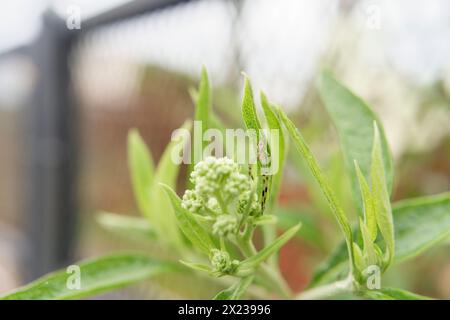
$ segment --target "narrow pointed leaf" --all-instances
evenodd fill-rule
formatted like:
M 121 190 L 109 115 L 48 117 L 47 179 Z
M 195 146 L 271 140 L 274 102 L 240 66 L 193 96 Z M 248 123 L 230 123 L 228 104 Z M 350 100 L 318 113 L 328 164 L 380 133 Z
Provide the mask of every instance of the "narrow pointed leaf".
M 154 164 L 149 150 L 136 129 L 132 129 L 128 135 L 128 163 L 131 176 L 132 184 L 135 197 L 138 207 L 141 213 L 151 219 L 150 191 L 152 185 L 154 180 Z
M 194 137 L 194 139 L 199 139 L 204 136 L 204 132 L 210 128 L 211 108 L 211 91 L 208 76 L 205 67 L 203 67 L 201 73 L 201 79 L 199 85 L 199 89 L 196 98 L 195 121 L 201 122 L 202 126 L 201 137 Z M 202 150 L 206 147 L 207 142 L 201 139 L 202 143 Z M 195 165 L 196 161 L 192 164 Z
M 368 232 L 370 236 L 373 241 L 377 238 L 377 226 L 376 215 L 374 205 L 374 201 L 371 190 L 370 190 L 367 182 L 356 160 L 355 161 L 355 167 L 360 189 L 363 205 L 364 217 Z
M 279 115 L 287 129 L 294 143 L 294 145 L 307 164 L 313 175 L 317 181 L 330 207 L 332 212 L 340 227 L 346 239 L 349 250 L 351 250 L 352 236 L 351 228 L 347 218 L 345 215 L 343 210 L 337 202 L 335 194 L 328 183 L 314 156 L 310 150 L 304 139 L 299 131 L 292 122 L 281 109 L 278 109 Z
M 297 233 L 301 226 L 301 223 L 288 230 L 282 235 L 276 239 L 273 243 L 267 246 L 261 250 L 256 254 L 245 260 L 240 264 L 239 269 L 242 270 L 248 270 L 256 267 L 274 253 L 276 252 L 287 242 Z
M 379 290 L 366 290 L 363 294 L 364 297 L 377 300 L 428 300 L 432 299 L 432 298 L 416 294 L 402 289 L 394 288 L 382 288 Z
M 242 104 L 242 115 L 246 128 L 250 130 L 254 130 L 256 137 L 256 145 L 250 145 L 250 152 L 256 152 L 256 167 L 257 186 L 256 191 L 259 197 L 262 213 L 266 208 L 266 201 L 271 198 L 273 184 L 272 183 L 273 179 L 272 175 L 269 175 L 262 170 L 262 168 L 266 169 L 264 164 L 261 160 L 261 156 L 270 158 L 270 145 L 268 145 L 267 150 L 260 150 L 260 142 L 262 142 L 264 138 L 271 138 L 269 137 L 265 137 L 262 133 L 262 127 L 258 117 L 254 101 L 252 89 L 249 79 L 245 76 L 244 94 Z M 265 237 L 273 235 L 273 232 L 264 232 Z M 250 154 L 252 158 L 255 154 Z
M 270 130 L 274 130 L 278 131 L 278 139 L 273 138 L 271 141 L 271 145 L 277 145 L 277 154 L 271 155 L 273 157 L 277 157 L 278 169 L 274 175 L 273 174 L 269 203 L 269 207 L 273 207 L 276 201 L 279 191 L 281 184 L 286 153 L 286 145 L 283 128 L 274 107 L 268 102 L 266 96 L 261 92 L 261 103 L 268 126 Z M 274 153 L 275 149 L 271 152 Z
M 257 134 L 259 134 L 259 130 L 262 128 L 258 118 L 254 101 L 251 85 L 249 79 L 245 76 L 244 95 L 242 105 L 242 116 L 245 124 L 248 129 L 253 129 L 257 131 Z
M 355 262 L 356 270 L 359 270 L 357 271 L 362 272 L 363 269 L 364 271 L 365 266 L 363 254 L 361 249 L 358 245 L 358 244 L 354 242 L 353 245 L 354 258 Z
M 236 283 L 229 288 L 222 291 L 217 294 L 213 299 L 214 300 L 236 300 L 240 299 L 247 289 L 251 284 L 255 276 L 251 275 L 246 277 L 242 278 Z
M 166 273 L 181 271 L 182 269 L 176 264 L 172 262 L 163 261 L 140 254 L 135 254 L 118 254 L 102 257 L 79 263 L 81 284 L 80 289 L 69 289 L 67 283 L 70 279 L 71 274 L 63 270 L 51 273 L 29 284 L 1 297 L 0 300 L 33 300 L 74 299 L 92 296 L 100 293 L 118 288 Z
M 362 236 L 363 242 L 363 255 L 365 263 L 366 266 L 377 265 L 378 265 L 378 260 L 379 260 L 376 253 L 373 241 L 365 223 L 360 218 L 360 228 Z
M 195 103 L 195 110 L 194 121 L 201 124 L 201 131 L 193 130 L 192 135 L 192 142 L 201 140 L 200 146 L 202 150 L 197 150 L 197 144 L 193 143 L 191 145 L 191 162 L 188 169 L 188 177 L 193 170 L 195 165 L 202 160 L 203 150 L 207 143 L 203 138 L 205 131 L 209 129 L 211 124 L 210 123 L 212 114 L 211 105 L 211 90 L 207 72 L 205 67 L 202 67 L 201 78 L 198 91 L 194 89 L 190 90 L 191 97 Z M 188 178 L 188 188 L 192 187 L 190 180 Z
M 165 149 L 161 157 L 155 172 L 154 182 L 150 190 L 150 197 L 153 220 L 151 222 L 156 225 L 159 231 L 159 238 L 178 247 L 182 247 L 183 243 L 182 238 L 177 225 L 177 220 L 169 200 L 165 195 L 163 189 L 157 184 L 163 183 L 174 189 L 175 188 L 180 167 L 180 165 L 174 162 L 172 158 L 172 154 L 177 146 L 185 146 L 189 137 L 189 136 L 184 133 L 190 130 L 191 126 L 191 121 L 187 120 L 182 127 L 183 131 L 170 142 Z
M 185 235 L 192 243 L 195 248 L 197 248 L 208 256 L 210 252 L 214 247 L 213 243 L 208 233 L 201 226 L 195 219 L 190 212 L 184 209 L 181 205 L 181 200 L 171 188 L 167 185 L 161 184 L 161 186 L 165 191 L 171 203 L 176 215 L 178 222 L 179 227 Z
M 371 149 L 373 137 L 373 122 L 376 121 L 380 128 L 380 136 L 383 158 L 383 162 L 386 172 L 386 177 L 389 193 L 391 192 L 393 179 L 393 164 L 387 141 L 382 127 L 378 118 L 367 104 L 334 78 L 330 73 L 324 72 L 321 76 L 318 87 L 320 95 L 338 133 L 347 168 L 348 174 L 351 180 L 352 186 L 354 192 L 355 200 L 362 205 L 358 189 L 358 182 L 353 170 L 353 159 L 357 160 L 366 179 L 369 178 L 371 159 Z
M 244 92 L 241 109 L 242 113 L 242 117 L 245 124 L 246 128 L 250 130 L 254 130 L 256 141 L 256 145 L 250 146 L 252 152 L 256 152 L 260 141 L 260 131 L 262 128 L 257 114 L 256 107 L 254 101 L 252 89 L 249 78 L 245 77 Z M 259 178 L 261 174 L 261 162 L 257 159 L 256 171 L 257 181 L 257 191 L 258 195 L 262 195 L 262 179 Z M 260 196 L 260 201 L 262 198 Z M 252 141 L 252 139 L 249 140 Z
M 154 177 L 155 184 L 162 183 L 166 184 L 172 188 L 175 188 L 177 178 L 180 167 L 180 165 L 174 162 L 172 158 L 172 154 L 175 147 L 180 145 L 185 146 L 190 136 L 182 134 L 182 132 L 186 132 L 191 129 L 192 123 L 189 119 L 183 123 L 180 129 L 184 129 L 182 130 L 179 135 L 174 136 L 173 140 L 167 145 L 161 157 L 156 169 Z
M 374 125 L 374 134 L 372 154 L 371 175 L 372 188 L 374 205 L 376 216 L 377 224 L 386 244 L 387 264 L 388 266 L 394 258 L 395 245 L 394 234 L 394 225 L 389 195 L 387 188 L 386 176 L 384 167 L 382 150 L 379 131 L 375 122 Z
M 100 212 L 97 216 L 97 222 L 105 229 L 114 233 L 129 237 L 135 237 L 141 239 L 150 240 L 154 241 L 157 237 L 157 232 L 153 226 L 149 223 L 148 219 L 140 217 L 129 216 L 107 212 Z
M 415 257 L 431 247 L 443 242 L 450 237 L 450 192 L 440 194 L 410 199 L 400 201 L 394 204 L 392 209 L 395 229 L 395 263 L 402 262 Z M 330 258 L 321 264 L 314 274 L 310 286 L 314 286 L 330 282 L 342 275 L 346 274 L 346 246 L 343 241 L 334 251 Z
M 211 102 L 211 92 L 207 71 L 203 66 L 201 73 L 201 78 L 198 92 L 196 97 L 196 101 L 195 120 L 203 122 L 203 127 L 206 131 L 209 127 L 209 122 Z
M 186 266 L 194 270 L 202 271 L 207 272 L 209 273 L 213 271 L 210 266 L 205 264 L 188 262 L 181 260 L 180 259 L 180 263 L 181 263 Z

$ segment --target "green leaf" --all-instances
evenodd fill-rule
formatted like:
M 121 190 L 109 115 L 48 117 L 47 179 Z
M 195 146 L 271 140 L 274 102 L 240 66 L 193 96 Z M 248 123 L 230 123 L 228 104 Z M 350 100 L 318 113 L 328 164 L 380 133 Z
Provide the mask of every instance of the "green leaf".
M 272 179 L 270 195 L 269 202 L 269 207 L 273 208 L 277 198 L 281 184 L 286 153 L 286 147 L 284 133 L 283 129 L 274 107 L 268 102 L 266 96 L 261 91 L 261 103 L 269 129 L 278 131 L 278 138 L 276 141 L 274 137 L 271 137 L 271 146 L 277 146 L 278 150 L 277 157 L 278 167 L 278 171 L 274 175 Z
M 374 245 L 373 240 L 364 222 L 360 218 L 360 228 L 362 236 L 363 242 L 363 255 L 365 266 L 378 265 L 378 259 L 379 261 Z
M 257 134 L 259 138 L 259 130 L 262 128 L 258 118 L 254 101 L 253 96 L 251 85 L 249 79 L 245 76 L 244 95 L 242 105 L 242 116 L 247 129 L 252 129 L 256 130 L 256 134 Z
M 151 214 L 150 195 L 150 189 L 152 185 L 154 177 L 154 164 L 149 150 L 136 129 L 131 129 L 128 134 L 128 161 L 134 193 L 138 207 L 141 213 L 151 219 L 152 212 Z
M 386 172 L 386 177 L 389 193 L 391 192 L 394 172 L 393 168 L 393 164 L 388 145 L 382 126 L 378 118 L 367 104 L 339 82 L 329 72 L 324 72 L 321 76 L 318 87 L 320 95 L 329 114 L 337 130 L 345 160 L 349 177 L 350 177 L 355 198 L 361 206 L 361 201 L 358 190 L 358 182 L 353 170 L 353 161 L 357 160 L 366 179 L 369 177 L 371 158 L 371 149 L 373 137 L 373 121 L 377 122 L 380 128 L 380 136 L 383 158 L 383 162 Z
M 196 221 L 206 230 L 211 230 L 212 227 L 216 219 L 210 216 L 206 216 L 201 214 L 191 213 L 191 214 Z
M 74 299 L 91 296 L 118 288 L 143 280 L 157 276 L 165 273 L 178 271 L 182 270 L 179 266 L 171 262 L 162 261 L 140 254 L 115 254 L 79 263 L 80 271 L 81 286 L 79 290 L 75 289 L 69 289 L 67 284 L 72 274 L 63 270 L 51 273 L 29 284 L 1 297 L 0 300 L 27 300 Z
M 205 264 L 188 262 L 181 260 L 180 259 L 180 263 L 194 270 L 202 271 L 210 273 L 213 271 L 211 267 L 210 266 Z
M 256 137 L 256 145 L 250 147 L 251 152 L 257 152 L 257 163 L 256 167 L 257 171 L 256 173 L 257 179 L 257 192 L 261 204 L 262 212 L 264 212 L 266 202 L 271 193 L 272 181 L 272 176 L 265 173 L 260 169 L 266 165 L 261 161 L 259 153 L 259 147 L 262 140 L 262 127 L 257 114 L 250 82 L 247 76 L 245 76 L 244 94 L 242 104 L 242 117 L 246 127 L 249 130 L 253 130 Z M 267 149 L 267 156 L 270 157 L 270 144 Z
M 325 261 L 321 263 L 314 273 L 308 287 L 312 288 L 317 286 L 335 281 L 339 279 L 343 279 L 348 273 L 348 260 L 347 245 L 345 241 L 342 241 Z
M 214 300 L 236 300 L 240 299 L 247 289 L 251 284 L 255 276 L 251 275 L 240 279 L 237 283 L 233 284 L 231 287 L 220 292 L 212 299 Z
M 174 162 L 172 156 L 174 152 L 174 148 L 178 146 L 185 146 L 190 136 L 181 134 L 190 130 L 192 125 L 192 121 L 188 120 L 183 123 L 180 129 L 179 134 L 174 136 L 171 141 L 166 147 L 161 157 L 156 170 L 154 178 L 155 184 L 162 183 L 166 184 L 172 188 L 175 188 L 177 178 L 180 167 L 180 165 Z
M 155 229 L 149 223 L 148 219 L 140 217 L 127 216 L 119 214 L 107 212 L 100 212 L 96 217 L 97 221 L 102 227 L 111 232 L 131 237 L 138 237 L 139 239 L 154 240 L 157 238 L 157 233 Z
M 177 220 L 169 200 L 165 195 L 163 189 L 157 184 L 163 183 L 174 189 L 175 189 L 180 166 L 181 165 L 175 163 L 172 158 L 175 148 L 186 145 L 189 136 L 184 133 L 190 130 L 191 126 L 191 121 L 187 120 L 182 126 L 183 131 L 179 131 L 179 134 L 175 136 L 165 149 L 161 157 L 155 172 L 154 181 L 150 190 L 150 197 L 153 220 L 150 221 L 157 226 L 159 233 L 159 238 L 178 247 L 182 247 L 183 243 L 182 238 L 177 225 Z
M 396 253 L 395 257 L 397 261 L 403 261 L 415 257 L 432 246 L 442 242 L 450 236 L 450 192 L 441 194 L 405 200 L 396 203 L 393 208 L 394 226 L 395 224 Z
M 372 194 L 370 190 L 367 182 L 356 160 L 355 161 L 355 165 L 356 173 L 358 180 L 360 188 L 363 205 L 364 219 L 366 226 L 367 226 L 367 230 L 370 236 L 373 241 L 377 238 L 377 227 L 376 214 L 374 206 L 374 200 Z
M 429 300 L 433 298 L 424 296 L 409 292 L 408 291 L 396 288 L 384 288 L 377 290 L 367 290 L 362 293 L 364 297 L 377 300 Z
M 386 177 L 383 160 L 383 156 L 379 131 L 375 121 L 374 124 L 374 134 L 372 154 L 371 173 L 373 200 L 376 216 L 377 224 L 385 242 L 387 259 L 386 264 L 390 265 L 394 257 L 395 247 L 394 230 L 394 226 L 391 207 L 388 190 L 387 189 Z
M 301 134 L 292 122 L 281 109 L 278 109 L 278 113 L 294 142 L 294 145 L 306 162 L 313 175 L 321 188 L 324 195 L 327 200 L 333 214 L 344 234 L 349 249 L 349 253 L 351 256 L 352 237 L 352 233 L 350 225 L 341 207 L 337 202 L 336 197 L 333 192 L 317 162 Z
M 176 194 L 168 185 L 160 184 L 166 193 L 171 203 L 176 215 L 178 222 L 179 227 L 188 239 L 192 242 L 193 246 L 201 251 L 207 255 L 209 255 L 210 251 L 215 247 L 208 233 L 201 226 L 195 219 L 190 212 L 184 209 L 181 205 L 181 200 Z
M 256 152 L 259 145 L 260 139 L 260 135 L 262 127 L 258 118 L 253 96 L 252 88 L 249 80 L 247 76 L 245 76 L 244 93 L 241 110 L 242 112 L 242 117 L 246 127 L 249 130 L 254 130 L 256 141 L 256 145 L 250 146 L 252 152 Z M 257 172 L 256 171 L 257 181 L 257 194 L 262 196 L 258 199 L 263 200 L 262 191 L 263 187 L 262 185 L 263 179 L 260 179 L 261 173 L 261 163 L 258 157 L 256 166 Z M 252 139 L 249 140 L 252 142 Z
M 301 226 L 301 223 L 287 230 L 283 235 L 279 237 L 272 243 L 264 248 L 254 255 L 241 262 L 238 268 L 238 272 L 241 271 L 244 273 L 255 268 L 261 263 L 269 257 L 276 252 L 297 233 Z
M 205 67 L 202 67 L 201 78 L 198 91 L 194 89 L 190 90 L 191 96 L 194 101 L 196 106 L 195 111 L 194 121 L 201 123 L 201 131 L 194 130 L 192 133 L 192 141 L 198 141 L 199 138 L 201 142 L 201 150 L 197 150 L 196 143 L 191 143 L 191 162 L 188 169 L 188 177 L 193 170 L 195 165 L 202 160 L 203 150 L 207 144 L 203 139 L 205 131 L 211 127 L 212 110 L 211 109 L 211 90 L 207 72 Z M 191 181 L 188 178 L 188 188 L 192 187 Z
M 260 225 L 275 224 L 277 223 L 277 216 L 273 215 L 264 214 L 256 218 L 255 219 L 253 223 L 256 225 Z
M 204 132 L 210 128 L 211 98 L 211 91 L 208 77 L 207 72 L 205 67 L 202 67 L 201 75 L 201 79 L 199 84 L 199 88 L 196 101 L 195 121 L 201 121 L 202 125 L 201 137 L 195 137 L 196 139 L 200 138 L 202 142 L 202 151 L 208 143 L 201 138 L 204 136 Z M 196 165 L 198 159 L 194 160 L 193 165 Z
M 205 67 L 202 67 L 201 76 L 201 80 L 200 80 L 198 93 L 196 99 L 196 103 L 195 120 L 203 122 L 203 127 L 206 131 L 209 127 L 209 116 L 210 112 L 211 100 L 210 96 L 211 96 L 209 81 L 207 72 Z
M 365 269 L 365 264 L 362 250 L 361 249 L 358 245 L 358 244 L 354 242 L 352 247 L 353 249 L 355 264 L 356 270 L 359 272 L 363 272 L 361 271 Z
M 438 195 L 428 196 L 404 200 L 398 202 L 393 205 L 393 215 L 395 230 L 395 258 L 394 263 L 402 262 L 415 257 L 427 249 L 442 242 L 450 236 L 450 193 L 446 192 Z M 314 286 L 332 281 L 344 274 L 347 260 L 346 253 L 346 246 L 344 242 L 337 246 L 330 258 L 320 265 L 314 274 L 310 286 Z

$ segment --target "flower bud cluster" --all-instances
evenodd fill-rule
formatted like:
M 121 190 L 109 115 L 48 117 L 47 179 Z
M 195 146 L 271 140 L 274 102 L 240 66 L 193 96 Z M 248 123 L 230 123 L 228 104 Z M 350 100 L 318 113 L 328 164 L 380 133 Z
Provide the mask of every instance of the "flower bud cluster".
M 212 251 L 211 249 L 210 260 L 211 264 L 213 268 L 213 273 L 217 274 L 218 275 L 233 274 L 236 270 L 239 263 L 239 261 L 237 260 L 232 260 L 229 254 L 225 251 L 224 251 L 217 249 L 213 249 Z
M 250 176 L 241 172 L 238 164 L 232 160 L 226 157 L 221 158 L 211 157 L 207 157 L 195 166 L 190 178 L 194 188 L 186 191 L 182 199 L 182 207 L 192 213 L 206 215 L 212 217 L 214 221 L 213 226 L 213 234 L 220 236 L 226 236 L 232 233 L 238 232 L 239 217 L 249 208 L 250 215 L 258 212 L 260 205 L 256 195 L 251 197 L 254 182 Z M 251 203 L 249 207 L 248 203 L 251 198 Z

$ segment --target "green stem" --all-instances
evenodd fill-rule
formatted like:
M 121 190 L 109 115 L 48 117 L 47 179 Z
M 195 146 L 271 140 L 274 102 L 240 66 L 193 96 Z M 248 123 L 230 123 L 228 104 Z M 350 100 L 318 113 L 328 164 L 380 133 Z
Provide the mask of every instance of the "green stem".
M 276 229 L 275 225 L 263 225 L 262 227 L 262 231 L 264 243 L 265 247 L 266 246 L 272 243 L 276 238 Z M 278 261 L 278 253 L 274 253 L 271 257 L 268 258 L 268 262 L 273 268 L 277 269 L 277 270 L 279 274 Z
M 194 273 L 205 280 L 210 281 L 216 284 L 218 284 L 225 287 L 228 287 L 236 283 L 236 278 L 230 277 L 211 277 L 208 273 L 202 272 L 196 272 Z M 255 285 L 250 285 L 247 289 L 248 294 L 253 297 L 257 299 L 266 299 L 267 295 L 263 288 L 261 288 Z
M 292 293 L 286 282 L 276 270 L 272 268 L 268 265 L 264 263 L 263 262 L 258 270 L 265 279 L 271 286 L 272 287 L 277 290 L 280 295 L 285 299 L 291 299 L 292 297 Z
M 278 272 L 269 265 L 265 263 L 262 263 L 257 270 L 264 281 L 267 285 L 276 290 L 282 297 L 287 299 L 291 299 L 292 293 L 285 281 Z M 257 252 L 251 240 L 251 235 L 253 234 L 253 230 L 249 231 L 251 232 L 246 232 L 243 237 L 241 242 L 239 240 L 240 247 L 244 255 L 248 257 L 255 255 Z
M 227 212 L 227 206 L 222 197 L 220 193 L 218 191 L 215 195 L 217 201 L 221 209 L 222 213 L 222 214 L 226 214 Z

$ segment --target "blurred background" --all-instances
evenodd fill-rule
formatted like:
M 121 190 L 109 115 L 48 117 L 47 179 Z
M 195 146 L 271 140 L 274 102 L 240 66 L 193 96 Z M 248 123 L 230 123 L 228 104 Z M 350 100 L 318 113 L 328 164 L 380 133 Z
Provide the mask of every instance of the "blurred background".
M 0 33 L 0 294 L 76 260 L 116 250 L 134 248 L 157 250 L 137 242 L 131 243 L 100 229 L 94 215 L 101 210 L 137 215 L 126 164 L 126 135 L 130 128 L 137 127 L 149 146 L 155 159 L 159 158 L 172 133 L 194 110 L 188 90 L 198 82 L 202 65 L 206 66 L 213 86 L 214 109 L 230 127 L 241 127 L 239 116 L 243 70 L 249 75 L 256 90 L 262 89 L 272 101 L 283 106 L 296 120 L 339 192 L 340 199 L 349 212 L 353 211 L 335 133 L 317 95 L 314 82 L 322 69 L 330 69 L 335 76 L 370 103 L 382 120 L 396 163 L 396 178 L 393 200 L 448 191 L 450 186 L 450 2 L 443 0 L 405 0 L 391 1 L 321 0 L 311 1 L 289 0 L 203 0 L 191 1 L 169 0 L 95 0 L 18 0 L 1 3 Z M 340 236 L 326 206 L 314 190 L 309 189 L 302 167 L 291 157 L 279 199 L 283 207 L 305 223 L 303 236 L 289 243 L 281 252 L 282 272 L 294 290 L 299 291 L 306 286 L 314 269 L 338 243 Z M 450 298 L 450 240 L 446 243 L 388 272 L 385 281 L 433 297 Z M 211 288 L 199 286 L 173 286 L 174 279 L 164 279 L 151 285 L 138 285 L 107 297 L 152 298 L 209 298 Z M 184 180 L 181 176 L 180 191 Z

